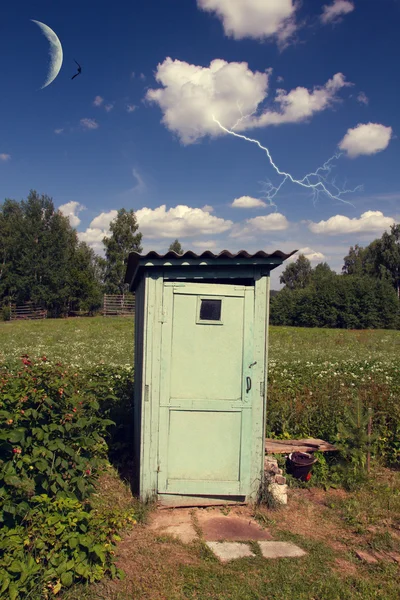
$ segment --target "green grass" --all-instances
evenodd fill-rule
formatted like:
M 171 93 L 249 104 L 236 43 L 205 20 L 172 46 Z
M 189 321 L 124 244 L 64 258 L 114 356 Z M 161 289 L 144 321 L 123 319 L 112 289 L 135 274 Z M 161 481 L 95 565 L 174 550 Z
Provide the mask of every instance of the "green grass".
M 37 321 L 0 322 L 0 362 L 11 361 L 26 353 L 33 357 L 46 355 L 49 360 L 55 362 L 59 361 L 78 366 L 92 366 L 103 362 L 108 365 L 117 366 L 133 365 L 134 323 L 132 318 L 104 317 L 94 317 L 91 318 L 52 319 Z
M 117 366 L 133 365 L 134 324 L 132 318 L 106 317 L 53 319 L 39 321 L 15 322 L 0 322 L 0 362 L 16 358 L 25 353 L 34 356 L 46 355 L 50 360 L 82 365 L 92 365 L 101 362 Z M 374 360 L 389 362 L 398 362 L 400 358 L 400 331 L 374 330 L 363 331 L 275 327 L 270 327 L 269 356 L 272 362 L 284 363 L 296 361 L 311 361 L 318 364 L 324 361 L 331 362 Z
M 295 560 L 266 561 L 259 556 L 225 565 L 219 564 L 202 543 L 198 542 L 188 547 L 164 537 L 158 539 L 141 524 L 128 533 L 120 547 L 127 576 L 124 581 L 85 587 L 78 586 L 64 594 L 64 600 L 264 600 L 398 600 L 399 567 L 389 562 L 373 566 L 362 565 L 355 557 L 354 549 L 399 551 L 400 522 L 400 475 L 394 472 L 355 492 L 338 497 L 324 493 L 324 507 L 309 500 L 309 490 L 295 490 L 285 513 L 265 510 L 259 518 L 271 531 L 275 539 L 292 540 L 309 552 L 306 557 Z M 290 434 L 296 423 L 305 423 L 318 405 L 328 412 L 317 412 L 314 421 L 319 424 L 329 417 L 330 405 L 335 412 L 341 397 L 350 397 L 356 389 L 368 401 L 372 398 L 391 401 L 394 408 L 399 402 L 400 377 L 397 372 L 400 356 L 400 331 L 356 331 L 271 327 L 269 343 L 270 385 L 269 390 L 269 410 Z M 0 323 L 0 362 L 16 361 L 24 353 L 33 357 L 46 355 L 49 361 L 57 361 L 82 367 L 103 363 L 117 367 L 133 367 L 134 319 L 96 317 L 34 322 Z M 100 486 L 96 502 L 105 509 L 115 505 L 133 502 L 127 487 L 111 477 Z M 340 537 L 341 551 L 330 544 L 330 538 Z M 341 571 L 337 564 L 338 558 L 345 561 L 349 571 Z M 310 522 L 304 531 L 297 529 L 306 517 Z M 285 522 L 285 515 L 292 516 L 292 521 Z

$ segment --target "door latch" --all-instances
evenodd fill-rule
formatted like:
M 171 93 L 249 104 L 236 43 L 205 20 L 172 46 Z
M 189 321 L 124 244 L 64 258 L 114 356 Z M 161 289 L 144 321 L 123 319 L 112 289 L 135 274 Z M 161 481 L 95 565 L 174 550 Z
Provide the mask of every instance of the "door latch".
M 246 386 L 247 384 L 246 393 L 248 393 L 251 389 L 251 378 L 247 376 L 246 379 Z

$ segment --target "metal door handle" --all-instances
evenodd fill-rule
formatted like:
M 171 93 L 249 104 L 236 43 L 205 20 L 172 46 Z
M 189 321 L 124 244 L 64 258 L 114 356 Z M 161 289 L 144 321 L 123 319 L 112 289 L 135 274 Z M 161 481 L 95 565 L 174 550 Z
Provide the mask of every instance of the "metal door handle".
M 246 393 L 248 393 L 251 389 L 251 379 L 250 377 L 246 377 L 246 382 L 247 386 Z

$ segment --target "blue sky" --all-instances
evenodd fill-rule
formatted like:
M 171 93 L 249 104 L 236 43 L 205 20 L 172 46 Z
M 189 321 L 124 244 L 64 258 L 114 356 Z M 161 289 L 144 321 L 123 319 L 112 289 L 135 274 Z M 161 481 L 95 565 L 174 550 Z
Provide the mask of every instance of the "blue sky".
M 335 0 L 294 2 L 287 0 L 150 0 L 143 2 L 16 1 L 1 8 L 0 31 L 2 90 L 0 97 L 0 198 L 24 199 L 31 188 L 51 196 L 85 240 L 100 252 L 101 240 L 118 208 L 135 209 L 143 236 L 143 250 L 165 251 L 176 236 L 186 250 L 302 250 L 316 264 L 324 259 L 339 272 L 349 245 L 369 243 L 400 219 L 399 142 L 399 0 Z M 63 65 L 54 82 L 40 90 L 47 76 L 49 44 L 31 18 L 47 24 L 58 35 L 63 49 Z M 306 184 L 293 183 L 275 171 L 264 150 L 233 133 L 260 141 L 281 171 Z M 326 179 L 304 178 L 341 149 L 342 155 L 331 162 L 332 171 L 319 171 Z M 71 80 L 76 71 L 75 58 L 82 66 L 82 74 Z M 278 288 L 279 268 L 272 278 L 273 287 Z

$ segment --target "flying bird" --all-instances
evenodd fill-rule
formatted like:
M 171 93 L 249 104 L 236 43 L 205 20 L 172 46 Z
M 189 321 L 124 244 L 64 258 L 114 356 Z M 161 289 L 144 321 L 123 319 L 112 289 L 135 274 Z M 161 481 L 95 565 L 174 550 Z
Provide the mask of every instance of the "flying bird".
M 81 73 L 82 69 L 78 62 L 74 59 L 74 61 L 78 66 L 78 72 L 70 79 L 73 79 Z

